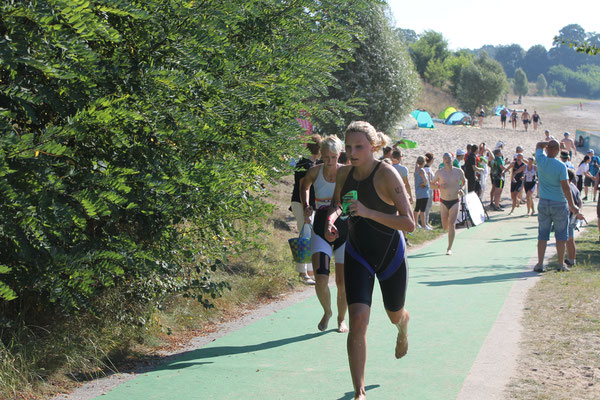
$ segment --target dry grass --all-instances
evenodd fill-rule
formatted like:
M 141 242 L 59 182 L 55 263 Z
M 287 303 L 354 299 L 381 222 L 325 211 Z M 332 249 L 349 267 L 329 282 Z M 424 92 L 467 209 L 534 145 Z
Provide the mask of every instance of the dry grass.
M 524 400 L 593 399 L 600 399 L 600 253 L 598 249 L 598 231 L 595 225 L 577 240 L 579 265 L 568 273 L 548 272 L 531 292 L 528 298 L 524 320 L 524 339 L 521 345 L 521 356 L 518 366 L 519 376 L 513 379 L 507 390 L 507 398 Z
M 449 106 L 453 106 L 458 109 L 458 103 L 451 94 L 440 89 L 434 87 L 427 83 L 423 83 L 421 93 L 414 106 L 415 109 L 423 109 L 428 111 L 433 118 L 436 118 L 438 114 Z

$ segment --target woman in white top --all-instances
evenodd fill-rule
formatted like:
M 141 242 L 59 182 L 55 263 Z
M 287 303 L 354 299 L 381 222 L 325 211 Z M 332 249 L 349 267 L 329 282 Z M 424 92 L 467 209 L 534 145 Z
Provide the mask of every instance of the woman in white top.
M 316 208 L 314 216 L 314 226 L 312 231 L 311 240 L 312 263 L 316 282 L 316 294 L 325 313 L 317 326 L 320 331 L 326 330 L 332 314 L 330 292 L 329 288 L 330 260 L 333 253 L 335 260 L 335 278 L 337 290 L 338 332 L 347 332 L 348 328 L 345 322 L 345 316 L 347 309 L 344 280 L 344 256 L 347 227 L 347 220 L 337 219 L 335 226 L 341 234 L 332 244 L 324 238 L 328 211 L 335 188 L 337 169 L 343 165 L 338 163 L 338 159 L 343 147 L 341 141 L 336 136 L 332 135 L 323 139 L 321 143 L 321 154 L 323 163 L 309 169 L 302 183 L 300 194 L 307 223 L 310 223 L 310 217 L 313 213 L 313 209 L 308 203 L 308 197 L 310 186 L 314 187 Z
M 527 214 L 528 216 L 531 210 L 531 216 L 535 213 L 533 197 L 536 190 L 537 184 L 537 168 L 534 164 L 534 158 L 530 156 L 527 161 L 527 164 L 523 173 L 524 185 L 524 189 L 526 193 Z
M 593 179 L 594 177 L 590 174 L 589 169 L 589 164 L 591 160 L 589 156 L 587 154 L 579 165 L 576 171 L 577 181 L 577 187 L 581 194 L 583 187 L 584 177 L 589 177 L 587 178 Z M 585 197 L 587 197 L 587 186 L 586 188 Z

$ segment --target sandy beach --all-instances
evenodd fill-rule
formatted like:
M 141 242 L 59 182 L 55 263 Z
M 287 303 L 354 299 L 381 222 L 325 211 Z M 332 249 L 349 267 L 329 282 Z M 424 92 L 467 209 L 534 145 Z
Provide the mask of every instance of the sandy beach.
M 501 129 L 500 116 L 487 116 L 484 120 L 483 127 L 448 126 L 437 122 L 434 129 L 415 129 L 403 130 L 401 137 L 415 141 L 419 144 L 417 149 L 403 150 L 404 158 L 403 163 L 409 170 L 409 180 L 412 186 L 414 181 L 413 174 L 417 156 L 430 152 L 434 154 L 435 160 L 433 164 L 434 173 L 442 160 L 442 155 L 446 152 L 456 153 L 459 148 L 466 149 L 467 144 L 479 144 L 484 142 L 492 151 L 498 141 L 502 141 L 505 145 L 503 153 L 505 157 L 513 157 L 519 144 L 523 147 L 527 156 L 535 152 L 536 143 L 544 139 L 544 130 L 548 129 L 551 135 L 559 140 L 563 138 L 564 132 L 569 132 L 573 140 L 578 139 L 575 135 L 576 129 L 600 129 L 600 101 L 583 101 L 583 110 L 577 110 L 579 99 L 554 98 L 550 97 L 524 97 L 521 105 L 507 105 L 521 110 L 526 109 L 531 115 L 535 109 L 541 117 L 542 125 L 538 125 L 537 131 L 533 131 L 532 124 L 526 133 L 519 117 L 517 130 L 513 130 L 508 120 L 506 129 Z M 502 202 L 510 201 L 510 190 L 506 187 L 502 194 Z M 490 179 L 488 176 L 485 194 L 483 198 L 485 205 L 489 198 Z M 577 166 L 585 154 L 579 153 L 573 157 L 572 163 Z

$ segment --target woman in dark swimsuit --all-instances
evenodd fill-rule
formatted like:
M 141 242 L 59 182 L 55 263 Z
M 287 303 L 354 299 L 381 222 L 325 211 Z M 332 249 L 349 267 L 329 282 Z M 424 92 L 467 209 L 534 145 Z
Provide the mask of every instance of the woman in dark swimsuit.
M 377 276 L 383 296 L 384 305 L 389 319 L 399 330 L 395 350 L 396 359 L 406 354 L 408 348 L 407 327 L 410 316 L 404 307 L 408 273 L 406 264 L 405 245 L 402 231 L 411 232 L 415 229 L 415 223 L 406 190 L 399 175 L 392 166 L 374 159 L 374 154 L 382 147 L 381 138 L 369 122 L 357 121 L 350 124 L 345 132 L 346 150 L 352 165 L 342 167 L 338 170 L 335 189 L 325 234 L 326 240 L 333 241 L 339 236 L 334 222 L 341 214 L 341 198 L 350 191 L 357 190 L 357 200 L 349 201 L 349 220 L 345 259 L 345 280 L 350 326 L 347 343 L 350 369 L 355 392 L 355 399 L 365 399 L 366 334 L 370 315 L 373 287 Z
M 523 161 L 523 155 L 519 152 L 515 161 L 513 161 L 512 166 L 511 190 L 512 208 L 509 215 L 513 213 L 515 208 L 519 206 L 520 202 L 518 196 L 520 192 L 523 185 L 523 176 L 526 165 Z
M 540 117 L 536 110 L 534 110 L 534 112 L 532 116 L 533 126 L 534 131 L 537 131 L 537 127 L 539 122 L 540 122 Z

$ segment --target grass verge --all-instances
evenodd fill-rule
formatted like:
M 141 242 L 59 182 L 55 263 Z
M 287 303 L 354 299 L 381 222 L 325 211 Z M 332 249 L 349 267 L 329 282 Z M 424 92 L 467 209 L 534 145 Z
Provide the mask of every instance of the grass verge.
M 541 280 L 531 291 L 527 300 L 524 321 L 524 338 L 521 344 L 521 357 L 518 362 L 518 377 L 514 378 L 507 389 L 507 398 L 524 400 L 593 399 L 600 399 L 600 256 L 597 225 L 591 225 L 577 240 L 577 266 L 567 273 L 549 272 L 544 275 Z

